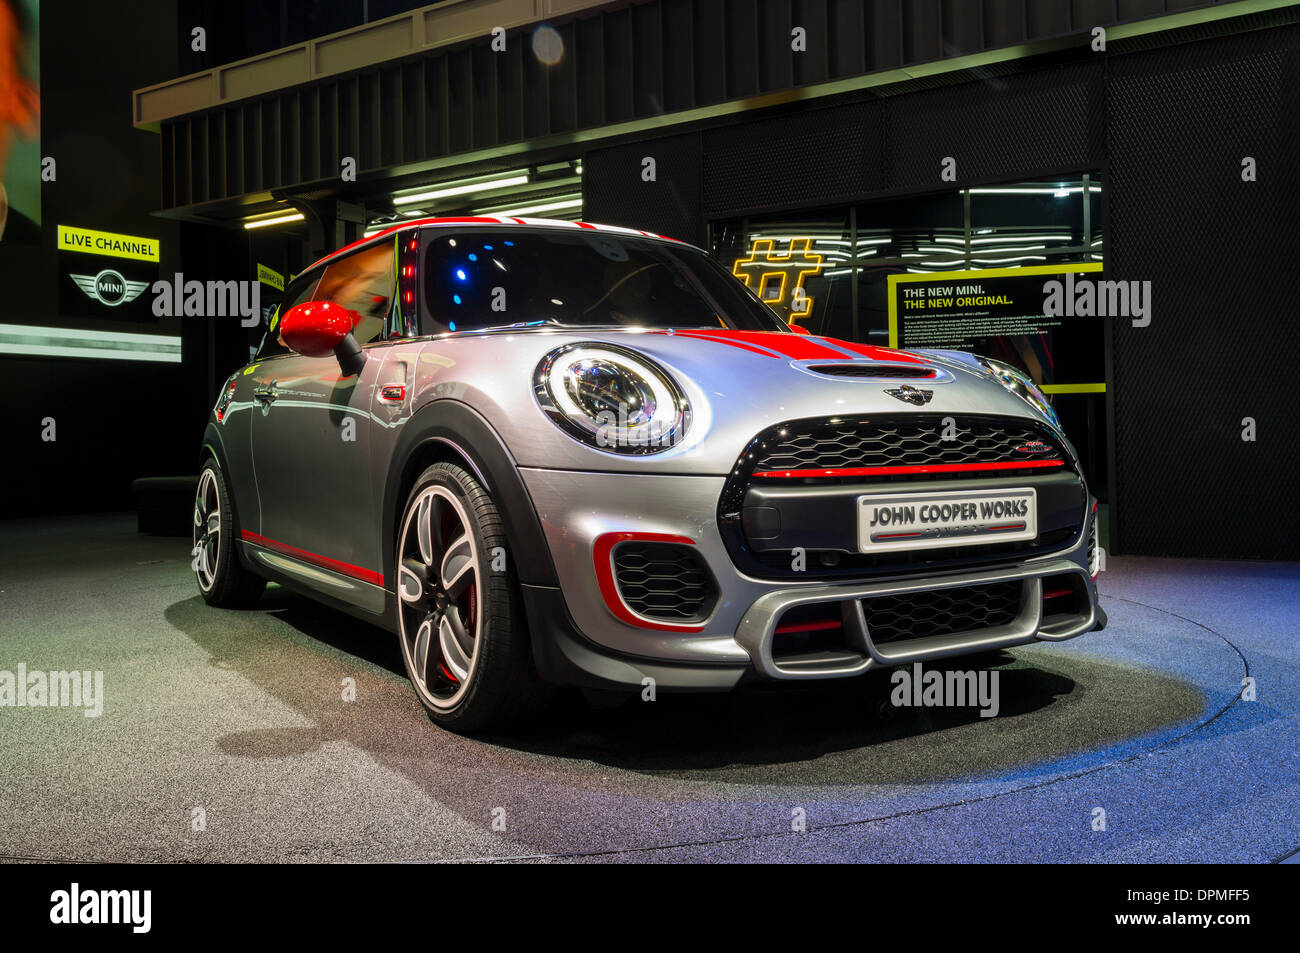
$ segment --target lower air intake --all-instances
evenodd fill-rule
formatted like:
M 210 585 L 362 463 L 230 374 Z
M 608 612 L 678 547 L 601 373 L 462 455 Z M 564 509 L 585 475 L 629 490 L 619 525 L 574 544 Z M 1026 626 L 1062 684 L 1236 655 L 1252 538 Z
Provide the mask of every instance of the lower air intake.
M 982 585 L 919 592 L 865 599 L 862 603 L 870 639 L 876 644 L 985 629 L 1014 622 L 1020 609 L 1023 582 L 1016 580 Z
M 717 586 L 705 563 L 693 546 L 670 543 L 630 541 L 618 544 L 614 554 L 614 567 L 619 592 L 623 601 L 632 611 L 648 619 L 676 623 L 702 621 L 710 615 L 717 596 Z

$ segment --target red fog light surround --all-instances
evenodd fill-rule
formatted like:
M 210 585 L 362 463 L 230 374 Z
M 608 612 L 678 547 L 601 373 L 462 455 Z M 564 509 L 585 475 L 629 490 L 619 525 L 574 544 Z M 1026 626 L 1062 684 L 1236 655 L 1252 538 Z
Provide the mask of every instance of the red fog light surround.
M 614 574 L 613 549 L 621 542 L 655 542 L 694 546 L 694 541 L 686 537 L 669 534 L 627 531 L 606 533 L 596 538 L 593 547 L 593 563 L 600 593 L 609 611 L 622 622 L 639 628 L 686 633 L 697 633 L 703 631 L 704 624 L 682 624 L 654 621 L 640 617 L 627 606 L 621 597 Z

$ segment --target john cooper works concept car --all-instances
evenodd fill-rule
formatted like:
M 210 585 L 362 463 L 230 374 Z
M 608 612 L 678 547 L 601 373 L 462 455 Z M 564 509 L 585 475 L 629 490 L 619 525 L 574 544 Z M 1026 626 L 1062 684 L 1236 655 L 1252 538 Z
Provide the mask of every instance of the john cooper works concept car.
M 644 232 L 578 223 L 495 217 L 415 221 L 356 243 L 315 264 L 292 280 L 255 359 L 224 382 L 206 430 L 194 518 L 194 563 L 202 596 L 214 606 L 248 604 L 270 580 L 396 632 L 414 689 L 436 723 L 459 730 L 485 726 L 531 713 L 556 683 L 608 690 L 727 690 L 748 682 L 840 678 L 875 668 L 1076 636 L 1101 625 L 1094 578 L 1095 512 L 1073 451 L 1039 389 L 1013 368 L 957 352 L 907 352 L 797 333 L 700 249 Z

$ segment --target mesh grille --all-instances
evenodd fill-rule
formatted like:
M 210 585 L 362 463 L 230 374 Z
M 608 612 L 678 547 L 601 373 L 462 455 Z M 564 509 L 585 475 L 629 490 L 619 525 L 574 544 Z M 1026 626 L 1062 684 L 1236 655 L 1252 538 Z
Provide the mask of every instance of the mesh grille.
M 820 422 L 807 422 L 786 426 L 756 454 L 755 474 L 773 471 L 1027 461 L 1063 459 L 1060 447 L 1031 423 L 955 418 L 955 430 L 946 441 L 943 417 L 918 416 L 905 418 L 853 421 L 830 425 Z
M 1022 582 L 1012 581 L 867 599 L 862 601 L 870 638 L 876 644 L 907 639 L 914 639 L 993 627 L 1012 623 L 1019 611 Z
M 672 621 L 697 620 L 707 616 L 716 598 L 716 586 L 702 559 L 692 547 L 668 543 L 632 542 L 621 543 L 615 551 L 614 562 L 619 591 L 625 603 L 635 612 L 645 617 Z

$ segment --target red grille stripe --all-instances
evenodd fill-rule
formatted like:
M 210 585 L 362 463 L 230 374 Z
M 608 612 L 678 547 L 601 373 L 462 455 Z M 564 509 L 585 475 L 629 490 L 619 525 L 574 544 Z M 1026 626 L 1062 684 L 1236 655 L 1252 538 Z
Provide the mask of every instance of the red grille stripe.
M 754 472 L 753 478 L 816 478 L 874 476 L 955 472 L 990 471 L 1064 466 L 1064 461 L 1057 459 L 1046 460 L 1008 461 L 981 463 L 934 464 L 824 469 L 803 469 Z
M 802 623 L 797 623 L 779 626 L 775 629 L 774 634 L 784 634 L 835 629 L 842 628 L 842 622 L 837 620 L 827 620 Z

